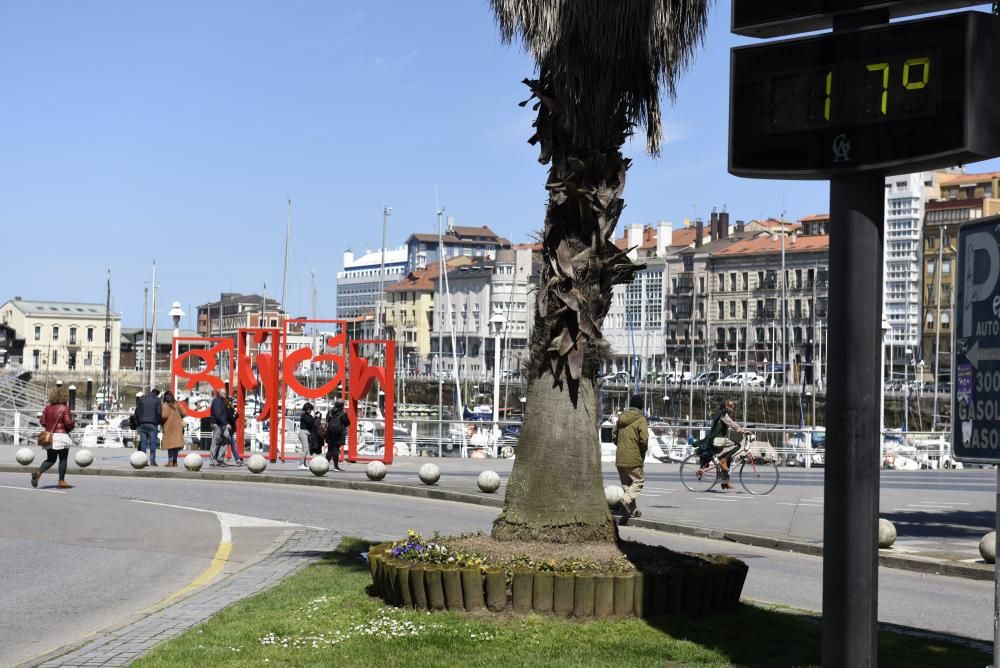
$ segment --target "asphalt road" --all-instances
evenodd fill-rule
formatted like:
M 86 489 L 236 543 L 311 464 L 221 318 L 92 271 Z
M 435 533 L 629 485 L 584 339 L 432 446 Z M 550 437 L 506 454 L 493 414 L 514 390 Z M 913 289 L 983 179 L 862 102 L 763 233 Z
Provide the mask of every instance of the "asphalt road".
M 180 505 L 324 528 L 343 534 L 379 540 L 397 538 L 411 528 L 425 533 L 488 530 L 498 510 L 485 507 L 362 492 L 251 483 L 163 479 L 76 477 L 77 488 L 64 494 L 26 490 L 27 475 L 0 474 L 0 499 L 6 512 L 0 515 L 0 542 L 4 547 L 4 567 L 0 572 L 5 604 L 0 611 L 0 637 L 15 641 L 0 643 L 0 665 L 25 658 L 129 616 L 180 588 L 202 571 L 219 543 L 219 524 L 211 514 L 139 503 L 134 500 Z M 986 641 L 992 639 L 992 583 L 880 569 L 880 621 Z M 751 567 L 744 598 L 816 611 L 821 608 L 822 560 L 814 557 L 635 529 L 624 529 L 626 536 L 687 551 L 731 554 L 747 561 Z

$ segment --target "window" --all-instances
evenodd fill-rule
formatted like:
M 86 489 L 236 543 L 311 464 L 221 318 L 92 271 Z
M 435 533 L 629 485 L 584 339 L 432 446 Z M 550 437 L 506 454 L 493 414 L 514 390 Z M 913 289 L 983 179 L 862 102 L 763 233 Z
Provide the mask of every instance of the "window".
M 77 327 L 71 327 L 69 331 L 69 341 L 70 345 L 75 345 L 77 342 Z
M 737 272 L 730 272 L 730 283 L 732 292 L 737 290 Z
M 34 340 L 38 342 L 41 338 L 41 326 L 39 325 L 35 325 L 34 330 Z
M 730 308 L 729 309 L 731 318 L 736 318 L 736 301 L 730 301 L 729 304 Z
M 720 301 L 718 304 L 718 317 L 720 320 L 724 319 L 725 315 L 724 310 L 724 302 Z
M 749 290 L 749 272 L 743 272 L 742 275 L 743 285 L 743 289 L 745 290 Z
M 950 275 L 951 271 L 951 259 L 942 259 L 941 269 L 942 275 Z
M 40 351 L 35 349 L 32 353 L 32 361 L 34 370 L 38 370 L 40 367 Z
M 59 330 L 60 330 L 59 326 L 55 325 L 53 325 L 52 330 L 52 340 L 55 341 L 59 340 Z
M 724 274 L 718 274 L 718 289 L 721 293 L 725 291 L 725 278 Z
M 92 327 L 88 327 L 87 332 L 87 341 L 89 342 L 93 342 L 94 340 L 94 328 Z
M 53 349 L 51 358 L 52 357 L 51 361 L 52 365 L 57 365 L 58 363 L 58 350 L 54 350 Z

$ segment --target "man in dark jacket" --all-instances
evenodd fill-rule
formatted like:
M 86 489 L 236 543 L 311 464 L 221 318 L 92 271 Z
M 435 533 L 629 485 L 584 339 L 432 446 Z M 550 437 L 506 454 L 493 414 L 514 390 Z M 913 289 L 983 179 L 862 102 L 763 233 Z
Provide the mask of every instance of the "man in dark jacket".
M 644 485 L 644 462 L 648 446 L 648 422 L 643 412 L 644 404 L 642 395 L 635 395 L 630 399 L 629 408 L 621 413 L 613 430 L 612 439 L 616 446 L 616 466 L 624 492 L 622 503 L 625 510 L 633 517 L 641 517 L 641 512 L 637 509 L 636 500 Z
M 148 454 L 150 466 L 158 466 L 155 458 L 158 441 L 158 435 L 162 414 L 162 405 L 159 396 L 159 390 L 154 389 L 139 399 L 136 407 L 135 418 L 140 439 L 140 450 Z
M 699 444 L 698 450 L 701 455 L 703 466 L 707 465 L 713 455 L 718 455 L 720 474 L 722 479 L 721 488 L 724 490 L 733 488 L 729 477 L 729 458 L 739 447 L 733 439 L 749 432 L 736 422 L 734 418 L 736 405 L 733 400 L 725 400 L 720 403 L 718 411 L 711 418 L 709 433 Z
M 212 423 L 212 446 L 211 455 L 212 461 L 211 466 L 223 466 L 223 461 L 229 441 L 227 438 L 229 430 L 227 399 L 227 393 L 226 389 L 219 389 L 212 401 L 210 410 Z
M 327 417 L 326 439 L 328 446 L 327 455 L 330 462 L 336 470 L 341 470 L 339 465 L 342 446 L 345 444 L 350 421 L 345 409 L 345 402 L 341 399 L 336 399 Z

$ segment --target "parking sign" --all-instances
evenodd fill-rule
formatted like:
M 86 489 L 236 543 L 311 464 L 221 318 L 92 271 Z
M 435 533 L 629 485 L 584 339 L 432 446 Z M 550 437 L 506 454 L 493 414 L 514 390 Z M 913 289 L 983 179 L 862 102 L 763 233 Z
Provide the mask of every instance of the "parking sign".
M 959 231 L 958 263 L 956 279 L 957 312 L 953 321 L 953 345 L 952 376 L 955 385 L 952 401 L 953 457 L 959 461 L 991 464 L 1000 463 L 1000 216 L 992 216 L 963 224 Z

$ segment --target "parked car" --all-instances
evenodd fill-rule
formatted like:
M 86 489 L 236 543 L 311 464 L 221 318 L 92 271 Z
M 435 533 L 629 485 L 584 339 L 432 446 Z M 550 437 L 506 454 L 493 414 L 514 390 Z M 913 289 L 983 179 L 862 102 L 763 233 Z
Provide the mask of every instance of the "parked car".
M 730 386 L 741 386 L 745 385 L 752 386 L 764 386 L 765 380 L 763 377 L 753 372 L 738 372 L 724 378 L 719 381 L 719 385 Z
M 616 384 L 627 385 L 629 382 L 629 376 L 627 372 L 613 372 L 599 378 L 602 382 L 609 384 Z
M 699 373 L 695 378 L 693 382 L 697 385 L 714 384 L 719 381 L 721 374 L 719 371 L 708 371 Z

